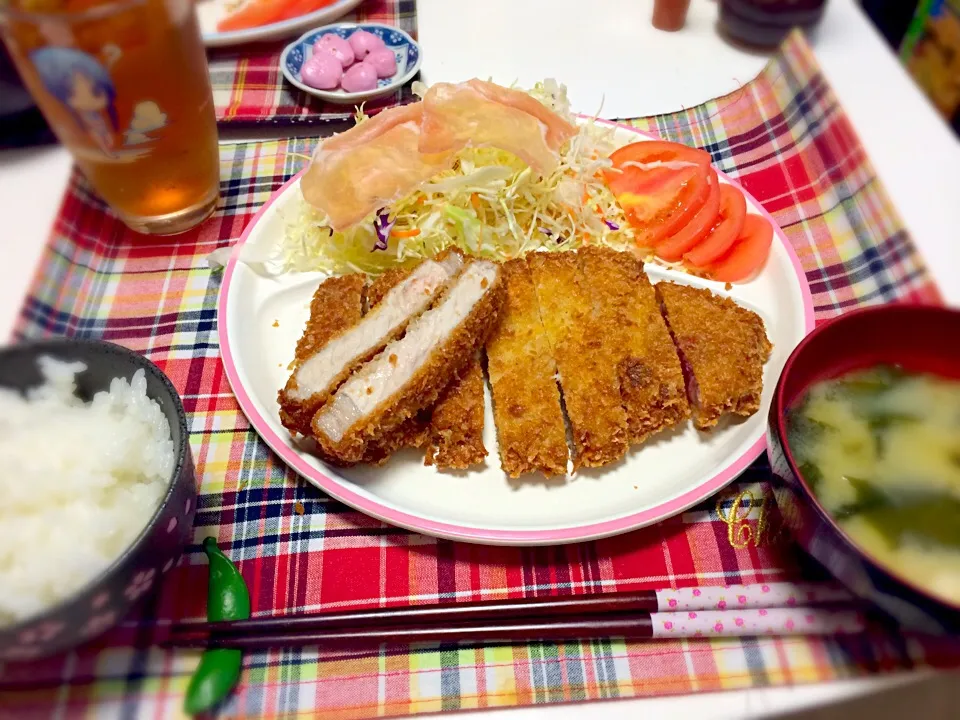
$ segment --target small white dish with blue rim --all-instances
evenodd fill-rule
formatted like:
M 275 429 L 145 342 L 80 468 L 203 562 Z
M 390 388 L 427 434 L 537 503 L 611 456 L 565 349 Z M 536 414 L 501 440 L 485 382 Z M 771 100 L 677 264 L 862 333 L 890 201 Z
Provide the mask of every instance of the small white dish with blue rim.
M 280 58 L 280 67 L 284 76 L 290 83 L 307 93 L 332 103 L 354 105 L 396 92 L 418 72 L 421 62 L 420 46 L 405 32 L 398 28 L 376 23 L 350 23 L 344 22 L 327 25 L 307 32 L 284 48 Z M 346 40 L 357 30 L 364 30 L 380 37 L 388 48 L 394 52 L 397 65 L 397 72 L 391 77 L 378 79 L 377 88 L 360 92 L 347 92 L 342 89 L 324 90 L 311 87 L 302 81 L 300 71 L 304 64 L 313 55 L 313 46 L 322 36 L 333 33 Z

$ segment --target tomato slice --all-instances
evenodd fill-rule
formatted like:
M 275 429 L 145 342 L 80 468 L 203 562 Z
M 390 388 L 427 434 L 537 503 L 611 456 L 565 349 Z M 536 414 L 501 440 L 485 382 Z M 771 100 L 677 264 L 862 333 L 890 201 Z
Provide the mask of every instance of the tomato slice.
M 742 282 L 751 278 L 761 270 L 769 254 L 773 236 L 773 228 L 765 218 L 757 215 L 747 215 L 740 235 L 730 252 L 710 267 L 707 274 L 713 279 L 723 282 Z
M 708 234 L 716 223 L 720 208 L 720 190 L 716 172 L 711 169 L 709 176 L 709 185 L 707 198 L 704 204 L 696 213 L 688 223 L 671 236 L 658 242 L 655 247 L 655 253 L 664 260 L 671 261 L 680 260 L 683 254 L 692 248 Z
M 683 255 L 684 260 L 696 267 L 703 268 L 717 260 L 727 253 L 737 240 L 743 230 L 746 214 L 746 203 L 743 193 L 733 185 L 724 184 L 719 189 L 720 200 L 719 221 L 701 243 Z
M 666 141 L 644 141 L 630 144 L 615 150 L 610 156 L 613 166 L 621 172 L 604 171 L 605 179 L 612 192 L 616 195 L 630 191 L 648 181 L 659 173 L 667 174 L 672 170 L 701 167 L 705 174 L 710 168 L 711 162 L 710 155 L 704 151 L 677 143 Z M 651 166 L 659 163 L 659 167 L 644 168 L 625 163 L 634 163 Z
M 610 157 L 614 169 L 604 171 L 604 178 L 623 209 L 630 224 L 637 230 L 638 244 L 651 248 L 662 239 L 673 234 L 689 222 L 706 201 L 709 189 L 710 156 L 703 151 L 667 141 L 645 141 L 631 144 L 618 149 Z

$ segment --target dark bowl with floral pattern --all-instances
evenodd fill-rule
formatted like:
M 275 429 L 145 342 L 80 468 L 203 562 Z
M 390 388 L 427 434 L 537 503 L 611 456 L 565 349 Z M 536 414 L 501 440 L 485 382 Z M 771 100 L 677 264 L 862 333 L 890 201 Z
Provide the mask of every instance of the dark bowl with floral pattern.
M 925 372 L 951 378 L 960 378 L 960 310 L 913 304 L 892 304 L 851 311 L 816 328 L 796 348 L 786 362 L 776 387 L 768 419 L 767 443 L 771 467 L 777 479 L 774 492 L 785 523 L 799 544 L 850 590 L 875 605 L 904 628 L 939 634 L 960 633 L 960 606 L 946 602 L 920 586 L 901 577 L 869 555 L 846 534 L 818 500 L 800 471 L 787 442 L 786 414 L 812 384 L 856 370 L 879 365 L 897 365 L 908 371 Z
M 165 493 L 155 513 L 132 543 L 100 574 L 67 598 L 34 615 L 9 625 L 0 626 L 0 661 L 25 661 L 62 652 L 96 637 L 115 625 L 131 608 L 156 589 L 165 573 L 175 565 L 192 534 L 196 502 L 195 468 L 189 446 L 186 418 L 180 397 L 170 381 L 152 362 L 131 350 L 105 341 L 78 339 L 53 339 L 24 343 L 0 349 L 0 387 L 24 391 L 43 383 L 37 360 L 43 355 L 69 362 L 81 361 L 87 367 L 76 376 L 77 396 L 88 401 L 97 391 L 108 390 L 113 378 L 122 377 L 130 380 L 138 369 L 145 370 L 147 396 L 158 403 L 170 426 L 175 455 L 174 468 Z

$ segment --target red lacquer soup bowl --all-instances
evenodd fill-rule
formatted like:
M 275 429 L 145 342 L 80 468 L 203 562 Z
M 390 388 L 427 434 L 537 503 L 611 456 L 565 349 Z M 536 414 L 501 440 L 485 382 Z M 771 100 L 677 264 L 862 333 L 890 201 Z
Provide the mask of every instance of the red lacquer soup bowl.
M 802 476 L 786 442 L 786 413 L 813 383 L 879 364 L 896 364 L 908 371 L 927 372 L 960 380 L 960 311 L 932 306 L 898 304 L 878 306 L 850 312 L 819 326 L 798 345 L 789 358 L 778 381 L 769 416 L 767 440 L 771 467 L 777 479 L 775 492 L 785 523 L 799 544 L 850 590 L 874 604 L 902 625 L 915 630 L 943 633 L 960 633 L 960 606 L 937 598 L 920 585 L 906 580 L 875 560 L 846 535 L 814 495 L 806 479 Z

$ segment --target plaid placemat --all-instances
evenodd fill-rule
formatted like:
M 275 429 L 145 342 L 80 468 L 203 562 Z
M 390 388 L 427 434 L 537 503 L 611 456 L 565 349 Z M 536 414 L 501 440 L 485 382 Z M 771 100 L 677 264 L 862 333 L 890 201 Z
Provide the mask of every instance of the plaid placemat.
M 325 102 L 296 88 L 285 80 L 280 69 L 280 56 L 283 49 L 294 37 L 274 43 L 210 51 L 208 61 L 217 118 L 221 126 L 291 125 L 308 126 L 348 120 L 353 117 L 354 107 Z M 415 0 L 366 0 L 336 22 L 376 22 L 398 27 L 417 39 Z M 382 109 L 414 99 L 410 88 L 412 83 L 408 83 L 396 93 L 365 104 L 365 112 L 372 114 Z
M 154 648 L 158 626 L 204 614 L 207 567 L 198 542 L 210 533 L 242 568 L 257 615 L 543 595 L 800 579 L 817 576 L 779 528 L 764 461 L 759 461 L 722 495 L 654 527 L 602 541 L 548 548 L 496 548 L 441 541 L 382 524 L 333 501 L 289 472 L 249 428 L 228 387 L 218 355 L 215 316 L 219 276 L 206 267 L 208 252 L 231 243 L 270 194 L 300 168 L 313 142 L 298 140 L 222 147 L 223 209 L 199 229 L 181 238 L 147 242 L 125 230 L 75 176 L 18 328 L 21 337 L 67 334 L 105 337 L 146 353 L 170 376 L 183 398 L 191 422 L 191 442 L 201 486 L 193 543 L 148 604 L 113 632 L 65 657 L 5 667 L 0 674 L 0 716 L 21 718 L 78 715 L 176 717 L 198 654 Z M 306 649 L 247 654 L 241 688 L 222 711 L 223 716 L 348 718 L 806 683 L 902 669 L 960 666 L 960 648 L 944 640 L 920 639 L 890 633 L 841 638 L 699 639 L 625 643 L 622 639 L 498 646 L 385 647 L 368 653 L 337 655 Z M 765 72 L 738 93 L 688 111 L 635 124 L 709 150 L 720 167 L 738 177 L 773 213 L 802 260 L 820 320 L 857 305 L 909 298 L 936 302 L 936 291 L 803 38 L 795 34 Z

